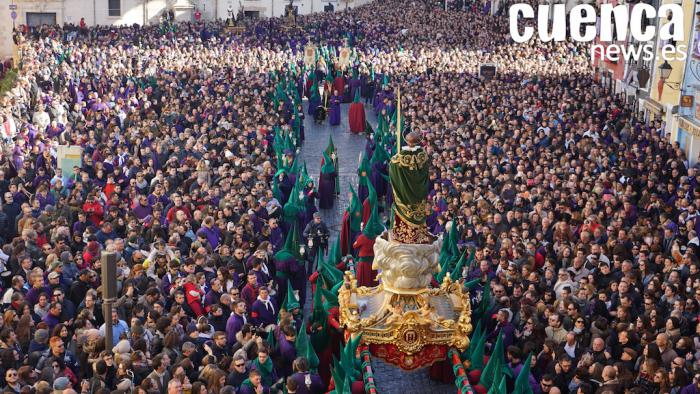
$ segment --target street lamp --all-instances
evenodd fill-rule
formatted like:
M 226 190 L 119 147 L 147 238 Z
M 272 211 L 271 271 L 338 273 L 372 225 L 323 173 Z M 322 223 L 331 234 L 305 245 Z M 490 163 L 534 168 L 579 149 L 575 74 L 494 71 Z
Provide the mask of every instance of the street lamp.
M 674 90 L 680 90 L 680 82 L 667 82 L 673 69 L 671 65 L 667 61 L 663 61 L 665 62 L 659 66 L 659 74 L 660 72 L 659 78 L 663 84 Z

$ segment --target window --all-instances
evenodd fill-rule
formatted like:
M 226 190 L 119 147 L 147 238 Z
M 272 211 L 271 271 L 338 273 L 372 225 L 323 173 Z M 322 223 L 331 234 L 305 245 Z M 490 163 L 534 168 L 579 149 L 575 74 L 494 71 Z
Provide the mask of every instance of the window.
M 121 0 L 108 0 L 108 16 L 121 16 Z

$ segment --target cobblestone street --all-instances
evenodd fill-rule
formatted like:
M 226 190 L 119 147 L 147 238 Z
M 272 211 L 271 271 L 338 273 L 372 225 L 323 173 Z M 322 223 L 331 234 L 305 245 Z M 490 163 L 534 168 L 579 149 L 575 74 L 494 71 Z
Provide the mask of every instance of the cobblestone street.
M 332 209 L 321 211 L 323 221 L 327 224 L 331 232 L 331 243 L 335 240 L 336 235 L 340 230 L 343 214 L 350 202 L 348 196 L 350 183 L 356 190 L 358 180 L 357 171 L 366 140 L 364 136 L 351 133 L 347 123 L 347 115 L 349 104 L 342 104 L 341 126 L 329 126 L 327 121 L 320 125 L 314 123 L 313 117 L 307 115 L 305 121 L 305 140 L 301 150 L 301 159 L 306 162 L 308 173 L 317 183 L 320 171 L 321 152 L 326 148 L 328 140 L 331 135 L 338 152 L 340 185 L 341 191 Z M 373 356 L 372 366 L 375 373 L 377 389 L 380 394 L 452 394 L 456 392 L 456 387 L 452 384 L 442 384 L 430 380 L 425 369 L 412 372 L 405 372 Z M 376 129 L 376 119 L 370 106 L 365 106 L 367 117 L 372 126 Z M 305 313 L 309 316 L 311 303 L 311 292 L 309 287 L 307 294 Z

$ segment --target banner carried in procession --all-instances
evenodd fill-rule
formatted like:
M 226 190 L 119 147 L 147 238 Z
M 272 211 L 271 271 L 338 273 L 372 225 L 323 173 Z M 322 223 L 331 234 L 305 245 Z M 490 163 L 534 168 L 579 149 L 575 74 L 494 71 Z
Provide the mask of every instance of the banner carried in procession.
M 350 56 L 351 52 L 349 48 L 345 47 L 340 50 L 338 61 L 339 66 L 344 70 L 350 65 Z
M 307 45 L 304 50 L 304 62 L 307 67 L 313 67 L 315 64 L 315 60 L 316 50 L 315 46 L 311 45 Z

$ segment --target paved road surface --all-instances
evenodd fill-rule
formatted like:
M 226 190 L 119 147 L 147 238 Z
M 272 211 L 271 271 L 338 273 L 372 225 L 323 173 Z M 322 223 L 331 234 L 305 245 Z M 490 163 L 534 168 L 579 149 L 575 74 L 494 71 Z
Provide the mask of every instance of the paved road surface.
M 305 121 L 305 140 L 302 146 L 300 157 L 306 162 L 308 173 L 318 183 L 320 168 L 321 153 L 325 148 L 331 135 L 338 152 L 341 192 L 332 209 L 321 211 L 323 221 L 327 224 L 331 232 L 330 240 L 333 241 L 340 230 L 343 214 L 350 202 L 348 196 L 350 183 L 356 190 L 358 181 L 357 172 L 361 153 L 364 149 L 366 140 L 364 136 L 351 133 L 347 121 L 347 113 L 349 104 L 342 104 L 341 125 L 330 127 L 327 121 L 321 125 L 315 124 L 312 117 L 307 115 Z M 425 369 L 412 372 L 405 372 L 373 356 L 372 365 L 376 378 L 378 393 L 383 394 L 452 394 L 456 392 L 455 384 L 442 384 L 430 380 Z M 305 307 L 305 316 L 310 316 L 311 296 L 310 287 L 307 292 Z M 376 120 L 370 105 L 366 107 L 367 118 L 376 129 Z

